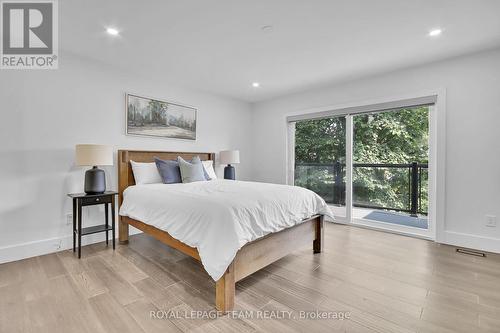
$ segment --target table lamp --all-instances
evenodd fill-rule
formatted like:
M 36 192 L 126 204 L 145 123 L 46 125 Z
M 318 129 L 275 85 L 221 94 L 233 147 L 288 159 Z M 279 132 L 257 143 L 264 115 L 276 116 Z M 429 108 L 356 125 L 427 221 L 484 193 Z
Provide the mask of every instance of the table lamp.
M 100 194 L 106 191 L 105 171 L 97 167 L 100 166 L 113 165 L 113 153 L 112 146 L 91 144 L 80 144 L 75 146 L 76 165 L 81 166 L 92 166 L 92 169 L 86 170 L 85 177 L 84 190 L 86 194 Z
M 227 165 L 224 169 L 224 179 L 236 180 L 235 179 L 235 168 L 230 164 L 235 164 L 240 163 L 239 152 L 238 150 L 232 150 L 230 151 L 221 151 L 220 154 L 220 163 L 223 164 L 227 164 Z

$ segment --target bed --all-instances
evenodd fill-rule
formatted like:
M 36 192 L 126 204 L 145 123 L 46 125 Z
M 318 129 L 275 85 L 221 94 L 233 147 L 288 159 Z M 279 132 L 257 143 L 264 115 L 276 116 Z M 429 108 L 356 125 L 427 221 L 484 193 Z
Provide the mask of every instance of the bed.
M 332 215 L 322 198 L 305 189 L 283 185 L 223 180 L 216 180 L 185 184 L 158 184 L 136 185 L 130 162 L 152 162 L 155 157 L 172 160 L 180 156 L 188 160 L 195 156 L 199 156 L 201 160 L 214 160 L 214 153 L 194 153 L 150 151 L 120 150 L 118 154 L 119 201 L 120 208 L 119 239 L 121 244 L 127 244 L 130 225 L 201 262 L 205 269 L 216 283 L 215 304 L 218 311 L 226 312 L 233 309 L 236 282 L 307 244 L 312 244 L 314 253 L 321 253 L 323 244 L 324 215 Z

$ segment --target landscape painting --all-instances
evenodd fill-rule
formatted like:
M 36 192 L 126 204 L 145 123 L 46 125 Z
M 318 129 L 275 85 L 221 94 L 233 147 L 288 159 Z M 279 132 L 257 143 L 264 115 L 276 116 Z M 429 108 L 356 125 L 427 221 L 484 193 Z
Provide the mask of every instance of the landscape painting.
M 197 111 L 195 108 L 174 103 L 128 94 L 126 98 L 127 112 L 127 118 L 126 133 L 129 135 L 136 135 L 178 139 L 196 140 L 196 121 Z

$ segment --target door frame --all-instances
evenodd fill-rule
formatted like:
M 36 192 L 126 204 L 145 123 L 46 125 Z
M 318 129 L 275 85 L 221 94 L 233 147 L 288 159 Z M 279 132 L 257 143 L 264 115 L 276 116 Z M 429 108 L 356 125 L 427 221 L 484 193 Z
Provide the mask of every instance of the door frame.
M 294 185 L 295 143 L 295 119 L 312 119 L 330 116 L 346 116 L 346 219 L 337 218 L 335 222 L 382 230 L 442 242 L 444 238 L 445 228 L 445 173 L 446 151 L 446 92 L 444 88 L 422 91 L 396 96 L 374 99 L 361 102 L 353 102 L 344 104 L 314 108 L 290 113 L 285 116 L 287 131 L 287 155 L 286 164 L 287 184 Z M 429 228 L 423 232 L 417 228 L 395 225 L 381 222 L 352 219 L 352 140 L 353 136 L 352 115 L 369 112 L 371 107 L 416 101 L 433 97 L 435 101 L 429 111 L 429 207 L 428 218 Z

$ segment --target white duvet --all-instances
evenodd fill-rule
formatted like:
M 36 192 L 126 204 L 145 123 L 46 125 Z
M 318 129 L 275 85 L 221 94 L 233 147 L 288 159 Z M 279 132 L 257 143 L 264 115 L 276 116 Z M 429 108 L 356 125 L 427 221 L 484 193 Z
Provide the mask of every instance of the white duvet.
M 299 224 L 304 219 L 319 213 L 334 217 L 323 199 L 312 191 L 300 187 L 252 182 L 221 180 L 208 181 L 183 184 L 153 184 L 130 186 L 124 192 L 124 198 L 119 215 L 127 216 L 165 231 L 173 237 L 198 250 L 202 263 L 210 276 L 216 281 L 222 276 L 240 248 L 247 243 L 266 235 Z

